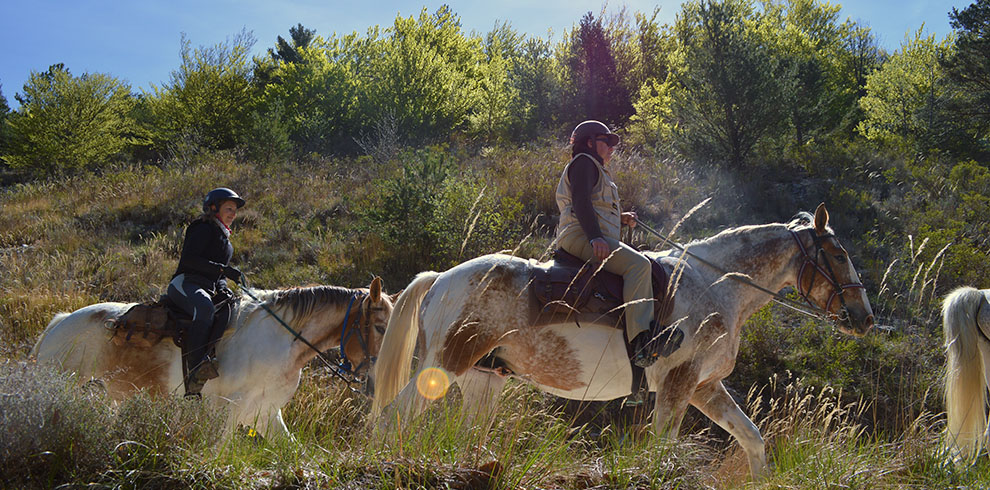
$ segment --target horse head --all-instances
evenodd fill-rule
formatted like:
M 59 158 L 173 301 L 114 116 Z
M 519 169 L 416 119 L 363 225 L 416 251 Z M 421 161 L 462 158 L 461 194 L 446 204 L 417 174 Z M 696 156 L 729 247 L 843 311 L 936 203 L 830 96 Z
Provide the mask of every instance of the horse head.
M 804 257 L 797 278 L 797 290 L 805 300 L 824 311 L 827 317 L 834 321 L 841 332 L 858 337 L 866 334 L 873 327 L 874 317 L 865 289 L 860 280 L 847 252 L 828 225 L 829 215 L 823 202 L 817 208 L 811 222 L 814 226 L 806 227 L 792 227 L 791 231 Z M 803 220 L 799 218 L 798 222 L 807 223 L 807 219 Z
M 360 303 L 349 313 L 355 316 L 354 320 L 348 321 L 348 330 L 356 333 L 349 335 L 344 332 L 342 350 L 346 358 L 352 365 L 353 374 L 363 376 L 369 373 L 377 357 L 389 318 L 392 312 L 394 298 L 383 292 L 382 278 L 376 276 L 367 288 L 361 290 L 364 294 L 359 297 Z M 373 390 L 373 383 L 365 376 L 368 381 L 365 391 Z

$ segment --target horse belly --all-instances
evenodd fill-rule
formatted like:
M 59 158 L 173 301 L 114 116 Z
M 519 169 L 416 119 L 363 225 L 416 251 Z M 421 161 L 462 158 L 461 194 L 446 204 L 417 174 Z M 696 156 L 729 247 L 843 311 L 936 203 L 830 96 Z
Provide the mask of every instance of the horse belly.
M 622 331 L 608 326 L 568 323 L 551 325 L 538 329 L 532 338 L 524 339 L 525 348 L 509 349 L 500 354 L 519 375 L 544 391 L 561 397 L 575 400 L 596 401 L 616 399 L 630 394 L 632 376 Z

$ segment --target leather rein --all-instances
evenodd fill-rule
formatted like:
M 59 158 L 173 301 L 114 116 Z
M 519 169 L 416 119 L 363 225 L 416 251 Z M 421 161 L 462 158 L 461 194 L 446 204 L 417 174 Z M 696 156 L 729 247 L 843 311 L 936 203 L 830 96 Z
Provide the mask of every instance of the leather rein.
M 637 219 L 637 223 L 647 231 L 665 241 L 681 252 L 716 270 L 724 276 L 768 294 L 774 302 L 814 318 L 827 319 L 839 316 L 828 312 L 835 297 L 839 298 L 843 313 L 848 315 L 843 294 L 845 289 L 858 288 L 866 289 L 861 283 L 848 283 L 840 284 L 835 278 L 834 272 L 828 260 L 823 260 L 824 268 L 819 264 L 817 257 L 825 253 L 822 239 L 835 236 L 831 234 L 819 236 L 812 227 L 811 232 L 816 248 L 814 257 L 808 253 L 796 230 L 789 230 L 797 244 L 803 256 L 803 261 L 797 277 L 797 290 L 799 294 L 813 309 L 822 311 L 809 311 L 804 304 L 768 289 L 739 274 L 733 274 L 714 264 L 692 253 Z M 807 292 L 803 292 L 801 286 L 801 280 L 806 270 L 811 270 L 813 274 L 820 274 L 831 285 L 833 290 L 824 308 L 816 305 L 809 298 L 814 285 L 815 276 L 813 276 Z
M 362 316 L 366 319 L 365 326 L 369 326 L 370 318 L 361 305 L 363 301 L 359 302 L 358 310 L 353 322 L 348 322 L 355 301 L 359 298 L 363 299 L 366 294 L 360 291 L 352 292 L 342 325 L 340 351 L 343 362 L 335 363 L 327 359 L 323 352 L 305 338 L 297 331 L 291 327 L 262 301 L 254 295 L 244 280 L 241 284 L 242 289 L 247 295 L 259 303 L 260 307 L 275 319 L 279 324 L 293 335 L 294 339 L 302 342 L 316 353 L 316 357 L 323 361 L 334 375 L 347 383 L 350 390 L 358 394 L 362 392 L 349 385 L 362 383 L 362 375 L 357 373 L 365 364 L 373 363 L 375 359 L 370 355 L 370 351 L 366 337 L 359 328 L 352 328 L 348 331 L 349 323 L 357 323 L 359 327 Z M 346 342 L 356 334 L 366 357 L 356 368 L 352 368 L 349 360 L 346 355 L 344 347 Z

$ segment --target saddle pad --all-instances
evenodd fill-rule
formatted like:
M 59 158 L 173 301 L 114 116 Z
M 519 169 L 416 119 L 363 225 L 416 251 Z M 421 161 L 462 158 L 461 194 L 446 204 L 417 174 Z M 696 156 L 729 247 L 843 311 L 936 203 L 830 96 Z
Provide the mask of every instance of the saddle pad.
M 530 285 L 530 290 L 544 312 L 555 313 L 578 312 L 604 314 L 614 310 L 624 303 L 622 299 L 623 280 L 621 276 L 604 270 L 596 270 L 597 264 L 587 262 L 559 248 L 555 253 L 553 263 L 548 267 L 537 267 L 533 269 Z M 651 260 L 654 295 L 658 299 L 656 308 L 657 318 L 665 318 L 671 304 L 666 293 L 668 278 L 666 271 L 657 261 Z
M 171 320 L 168 309 L 161 300 L 156 302 L 137 304 L 132 307 L 120 317 L 116 321 L 114 325 L 115 330 L 112 339 L 117 346 L 129 343 L 143 347 L 152 347 L 166 337 L 178 337 L 178 332 L 175 326 L 175 322 Z

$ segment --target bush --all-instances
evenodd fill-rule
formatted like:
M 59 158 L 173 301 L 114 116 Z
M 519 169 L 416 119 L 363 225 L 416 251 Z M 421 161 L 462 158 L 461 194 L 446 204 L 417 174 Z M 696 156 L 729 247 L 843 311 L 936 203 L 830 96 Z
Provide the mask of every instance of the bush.
M 26 170 L 37 175 L 50 175 L 87 168 L 97 168 L 109 162 L 128 147 L 145 143 L 132 114 L 136 101 L 130 94 L 130 86 L 111 76 L 97 73 L 74 77 L 62 64 L 51 66 L 45 73 L 32 73 L 24 88 L 24 93 L 16 96 L 22 108 L 8 116 L 9 120 L 5 128 L 7 142 L 3 158 L 12 167 Z

